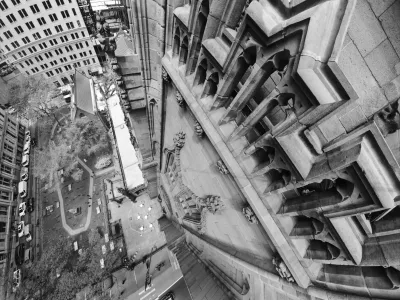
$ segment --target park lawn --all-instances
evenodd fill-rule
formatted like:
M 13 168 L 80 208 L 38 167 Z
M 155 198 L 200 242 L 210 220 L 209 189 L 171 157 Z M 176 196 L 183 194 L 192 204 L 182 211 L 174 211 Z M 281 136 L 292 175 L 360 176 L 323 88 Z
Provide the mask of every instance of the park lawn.
M 42 192 L 43 210 L 43 222 L 42 220 L 43 228 L 43 251 L 46 251 L 46 246 L 53 240 L 57 240 L 60 235 L 68 237 L 68 233 L 64 229 L 62 225 L 60 207 L 57 208 L 58 196 L 56 191 L 51 192 Z M 52 205 L 53 205 L 53 212 L 46 215 L 46 207 Z
M 78 229 L 84 226 L 86 222 L 89 207 L 88 209 L 90 178 L 91 174 L 81 166 L 79 167 L 83 169 L 83 174 L 81 180 L 76 181 L 70 177 L 64 177 L 64 181 L 61 185 L 61 191 L 63 198 L 65 214 L 66 214 L 66 223 L 73 229 Z M 69 212 L 70 209 L 75 209 L 79 207 L 81 208 L 81 213 L 76 215 Z M 68 187 L 71 183 L 71 191 L 68 190 Z

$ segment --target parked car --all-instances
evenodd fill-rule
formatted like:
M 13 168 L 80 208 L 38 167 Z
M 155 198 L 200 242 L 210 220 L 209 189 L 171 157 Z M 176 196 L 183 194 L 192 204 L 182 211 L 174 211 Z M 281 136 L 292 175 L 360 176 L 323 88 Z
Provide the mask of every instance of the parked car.
M 27 203 L 23 202 L 21 204 L 20 202 L 19 209 L 19 216 L 21 217 L 25 215 L 26 211 L 26 204 Z
M 20 221 L 18 224 L 18 237 L 21 238 L 24 234 L 24 221 Z
M 24 258 L 25 244 L 22 243 L 17 246 L 15 250 L 15 262 L 18 266 L 23 264 Z
M 27 199 L 26 203 L 27 207 L 27 209 L 29 213 L 34 211 L 34 198 L 32 197 L 28 199 Z
M 34 137 L 33 139 L 32 137 L 31 142 L 32 147 L 35 147 L 37 143 L 36 139 Z
M 21 282 L 21 271 L 22 270 L 18 269 L 17 270 L 13 272 L 13 292 L 16 292 L 16 290 L 19 286 Z
M 24 148 L 23 153 L 23 155 L 29 155 L 30 153 L 30 147 L 26 148 Z
M 26 242 L 28 242 L 32 240 L 32 238 L 30 232 L 31 226 L 32 225 L 28 224 L 24 226 L 24 234 L 26 238 Z
M 29 177 L 29 173 L 27 172 L 23 172 L 23 173 L 21 172 L 20 182 L 21 181 L 28 181 Z
M 30 242 L 32 239 L 32 237 L 30 233 L 29 232 L 26 236 L 25 234 L 26 242 Z
M 22 166 L 24 167 L 28 167 L 29 163 L 29 155 L 25 154 L 24 156 L 23 154 L 22 161 Z
M 31 141 L 31 137 L 29 136 L 25 136 L 25 143 L 27 143 Z
M 27 195 L 27 182 L 25 181 L 20 181 L 18 185 L 18 192 L 21 198 L 25 198 Z
M 31 133 L 28 129 L 25 133 L 25 137 L 29 136 L 30 138 L 31 134 Z

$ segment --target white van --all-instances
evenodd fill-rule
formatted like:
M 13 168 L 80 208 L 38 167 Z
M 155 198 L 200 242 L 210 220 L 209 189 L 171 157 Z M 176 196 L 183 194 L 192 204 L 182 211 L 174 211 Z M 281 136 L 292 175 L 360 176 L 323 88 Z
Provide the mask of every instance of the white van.
M 21 181 L 20 183 L 19 181 L 18 188 L 18 192 L 21 198 L 25 198 L 27 195 L 27 182 L 25 181 Z
M 29 177 L 29 169 L 26 167 L 22 167 L 21 169 L 20 176 L 20 180 L 23 181 L 27 181 Z
M 24 144 L 23 152 L 24 156 L 25 154 L 29 154 L 30 152 L 30 142 L 28 142 Z
M 22 160 L 22 166 L 27 167 L 29 164 L 29 155 L 23 155 Z
M 26 237 L 29 233 L 30 235 L 30 230 L 31 224 L 28 224 L 24 226 L 24 234 Z

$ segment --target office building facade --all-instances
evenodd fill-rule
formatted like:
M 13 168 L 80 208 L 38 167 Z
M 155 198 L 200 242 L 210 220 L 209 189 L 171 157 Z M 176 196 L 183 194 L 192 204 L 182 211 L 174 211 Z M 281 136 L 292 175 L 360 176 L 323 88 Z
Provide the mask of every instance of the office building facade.
M 4 295 L 5 290 L 10 286 L 7 283 L 10 268 L 11 264 L 16 264 L 12 261 L 13 251 L 18 239 L 15 234 L 16 228 L 15 220 L 17 209 L 17 186 L 19 181 L 20 171 L 24 141 L 24 137 L 26 128 L 12 117 L 4 110 L 0 108 L 0 155 L 1 159 L 0 166 L 0 281 L 0 295 Z
M 45 1 L 27 0 L 1 0 L 0 5 L 0 47 L 4 52 L 6 64 L 14 67 L 16 71 L 5 75 L 7 81 L 19 73 L 26 75 L 33 75 L 42 74 L 58 86 L 70 83 L 76 68 L 85 73 L 99 71 L 100 65 L 79 7 L 77 1 L 69 0 Z

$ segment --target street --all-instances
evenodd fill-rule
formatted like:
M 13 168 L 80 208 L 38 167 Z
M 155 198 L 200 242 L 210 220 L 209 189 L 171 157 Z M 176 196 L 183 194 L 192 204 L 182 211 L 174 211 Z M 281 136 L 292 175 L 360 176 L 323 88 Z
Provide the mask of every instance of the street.
M 21 202 L 26 202 L 30 198 L 34 198 L 34 210 L 30 213 L 26 210 L 25 216 L 21 217 L 17 216 L 16 220 L 24 221 L 25 226 L 31 224 L 31 232 L 32 240 L 29 242 L 26 241 L 26 237 L 24 236 L 19 239 L 17 244 L 25 244 L 25 249 L 32 248 L 32 255 L 31 260 L 36 260 L 40 254 L 41 244 L 41 223 L 40 218 L 41 204 L 39 200 L 39 184 L 38 180 L 33 176 L 33 172 L 32 168 L 35 162 L 34 147 L 31 146 L 30 155 L 29 173 L 28 186 L 28 193 L 26 197 L 22 200 L 18 194 L 18 207 Z M 38 128 L 35 123 L 35 125 L 28 127 L 31 132 L 31 136 L 35 138 L 39 142 L 39 135 Z M 22 270 L 28 265 L 22 264 Z M 38 143 L 35 147 L 39 147 Z M 17 213 L 18 215 L 18 208 Z

